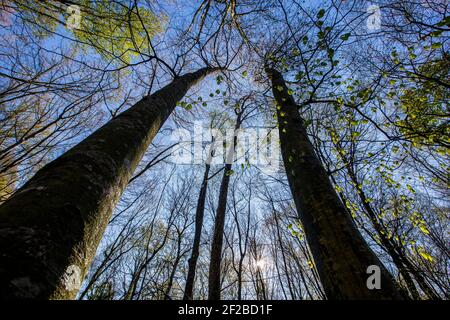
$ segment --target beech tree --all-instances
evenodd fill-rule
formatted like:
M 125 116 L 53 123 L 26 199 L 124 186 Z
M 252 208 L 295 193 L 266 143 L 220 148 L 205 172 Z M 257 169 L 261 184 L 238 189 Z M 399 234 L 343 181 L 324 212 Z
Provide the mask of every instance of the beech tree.
M 358 298 L 387 299 L 401 299 L 401 295 L 389 273 L 368 246 L 357 230 L 346 209 L 335 192 L 329 180 L 326 172 L 314 152 L 313 146 L 308 139 L 303 120 L 298 113 L 298 106 L 288 93 L 288 89 L 281 74 L 275 69 L 267 67 L 266 71 L 272 82 L 273 93 L 276 101 L 277 115 L 280 134 L 281 148 L 287 175 L 299 215 L 303 225 L 323 286 L 328 298 L 333 299 L 354 299 Z M 367 285 L 367 268 L 373 265 L 377 266 L 381 272 L 381 290 L 371 290 Z M 337 287 L 334 283 L 341 283 Z
M 72 276 L 76 282 L 80 282 L 86 273 L 113 209 L 147 147 L 159 129 L 189 88 L 208 74 L 218 69 L 207 67 L 192 73 L 186 74 L 176 79 L 166 87 L 143 99 L 134 106 L 112 120 L 78 145 L 42 169 L 29 181 L 1 206 L 1 239 L 2 247 L 7 248 L 2 254 L 2 296 L 8 297 L 74 298 L 78 288 L 72 288 L 66 284 Z M 65 226 L 71 225 L 71 233 Z M 47 200 L 54 197 L 54 201 Z M 56 175 L 58 180 L 54 181 Z

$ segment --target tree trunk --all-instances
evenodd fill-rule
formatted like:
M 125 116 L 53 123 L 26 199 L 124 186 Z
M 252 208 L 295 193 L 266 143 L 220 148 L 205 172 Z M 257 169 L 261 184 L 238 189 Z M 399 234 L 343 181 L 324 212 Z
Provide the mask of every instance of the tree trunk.
M 183 299 L 186 300 L 193 300 L 193 291 L 195 280 L 195 276 L 197 263 L 199 252 L 201 237 L 204 215 L 206 195 L 209 175 L 210 168 L 210 164 L 207 162 L 205 169 L 204 175 L 200 191 L 198 198 L 196 211 L 195 222 L 195 226 L 193 246 L 191 256 L 188 261 L 188 273 L 186 281 L 184 294 Z
M 211 248 L 211 256 L 210 261 L 208 283 L 209 287 L 208 294 L 208 300 L 220 300 L 221 292 L 221 264 L 223 241 L 223 237 L 225 221 L 227 200 L 230 177 L 230 172 L 232 165 L 235 145 L 236 147 L 237 139 L 235 135 L 233 138 L 233 145 L 229 148 L 229 152 L 226 156 L 226 162 L 219 192 L 219 197 L 214 226 L 214 230 Z M 241 111 L 237 118 L 234 133 L 240 128 L 243 111 Z
M 364 240 L 351 219 L 331 184 L 327 174 L 316 154 L 308 138 L 304 122 L 298 111 L 298 106 L 289 92 L 282 76 L 277 70 L 266 68 L 267 73 L 271 79 L 273 92 L 277 105 L 277 111 L 282 155 L 290 187 L 305 234 L 313 255 L 315 264 L 328 299 L 404 299 L 391 276 Z M 366 273 L 367 269 L 371 264 L 380 267 L 380 276 L 381 288 L 369 290 L 367 286 L 367 278 L 372 275 Z
M 213 239 L 211 249 L 211 254 L 209 270 L 209 279 L 208 300 L 220 300 L 221 292 L 221 264 L 223 241 L 223 236 L 225 221 L 228 189 L 230 178 L 229 172 L 233 166 L 228 162 L 225 166 L 220 188 L 218 205 L 216 213 L 214 228 Z
M 26 298 L 53 299 L 71 299 L 75 297 L 94 256 L 113 209 L 150 143 L 160 128 L 189 88 L 216 68 L 203 68 L 193 73 L 189 73 L 177 78 L 170 84 L 151 95 L 144 98 L 129 109 L 110 121 L 76 146 L 44 167 L 0 207 L 0 299 Z

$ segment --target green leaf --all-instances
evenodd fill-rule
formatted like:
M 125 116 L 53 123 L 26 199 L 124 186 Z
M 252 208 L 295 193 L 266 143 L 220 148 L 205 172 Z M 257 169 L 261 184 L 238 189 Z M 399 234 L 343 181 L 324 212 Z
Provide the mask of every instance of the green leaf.
M 343 35 L 340 37 L 341 40 L 346 41 L 348 40 L 351 34 L 349 33 L 347 33 Z
M 430 262 L 433 262 L 433 260 L 432 256 L 422 249 L 422 250 L 419 251 L 419 254 L 426 260 Z
M 419 227 L 422 233 L 426 234 L 426 235 L 430 234 L 429 230 L 425 227 L 427 226 L 422 225 L 420 226 Z
M 437 26 L 441 26 L 439 27 L 446 26 L 450 26 L 450 16 L 448 16 L 446 17 L 437 24 Z
M 234 174 L 234 170 L 229 170 L 226 172 L 226 176 L 230 176 Z
M 432 44 L 431 48 L 434 49 L 438 49 L 442 47 L 442 43 L 439 42 L 437 43 Z
M 325 14 L 325 9 L 323 9 L 319 10 L 319 12 L 317 13 L 317 17 L 318 19 L 322 18 Z
M 328 54 L 328 56 L 331 60 L 334 56 L 335 50 L 331 48 L 327 50 Z
M 303 44 L 306 44 L 308 40 L 308 36 L 305 35 L 302 40 L 303 40 Z
M 433 37 L 437 37 L 441 36 L 443 32 L 442 30 L 437 30 L 439 31 L 434 31 L 429 34 Z

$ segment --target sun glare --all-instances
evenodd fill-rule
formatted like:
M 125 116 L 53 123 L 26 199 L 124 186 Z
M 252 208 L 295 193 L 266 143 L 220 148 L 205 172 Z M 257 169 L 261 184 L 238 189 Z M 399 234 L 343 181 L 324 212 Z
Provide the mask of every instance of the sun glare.
M 256 261 L 256 267 L 259 269 L 265 268 L 264 267 L 266 264 L 265 260 L 261 259 L 260 259 Z

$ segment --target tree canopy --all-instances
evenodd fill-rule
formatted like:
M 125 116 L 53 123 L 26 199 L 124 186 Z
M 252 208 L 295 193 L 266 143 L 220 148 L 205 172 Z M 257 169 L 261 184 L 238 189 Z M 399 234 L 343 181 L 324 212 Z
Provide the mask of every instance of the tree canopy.
M 61 261 L 51 281 L 49 297 L 110 300 L 171 299 L 284 299 L 367 298 L 376 291 L 366 291 L 366 262 L 380 266 L 382 285 L 392 297 L 407 299 L 449 299 L 449 267 L 450 81 L 450 8 L 447 1 L 378 1 L 213 0 L 188 1 L 130 0 L 51 0 L 39 1 L 1 0 L 0 6 L 0 191 L 0 244 L 17 243 L 10 230 L 44 230 L 67 220 L 74 226 L 64 234 L 53 231 L 47 260 L 28 256 L 37 265 Z M 63 289 L 68 268 L 75 265 L 80 275 L 72 289 Z M 13 270 L 18 258 L 0 259 L 0 270 Z M 350 265 L 360 265 L 356 276 L 349 274 Z M 30 236 L 37 243 L 48 236 Z

